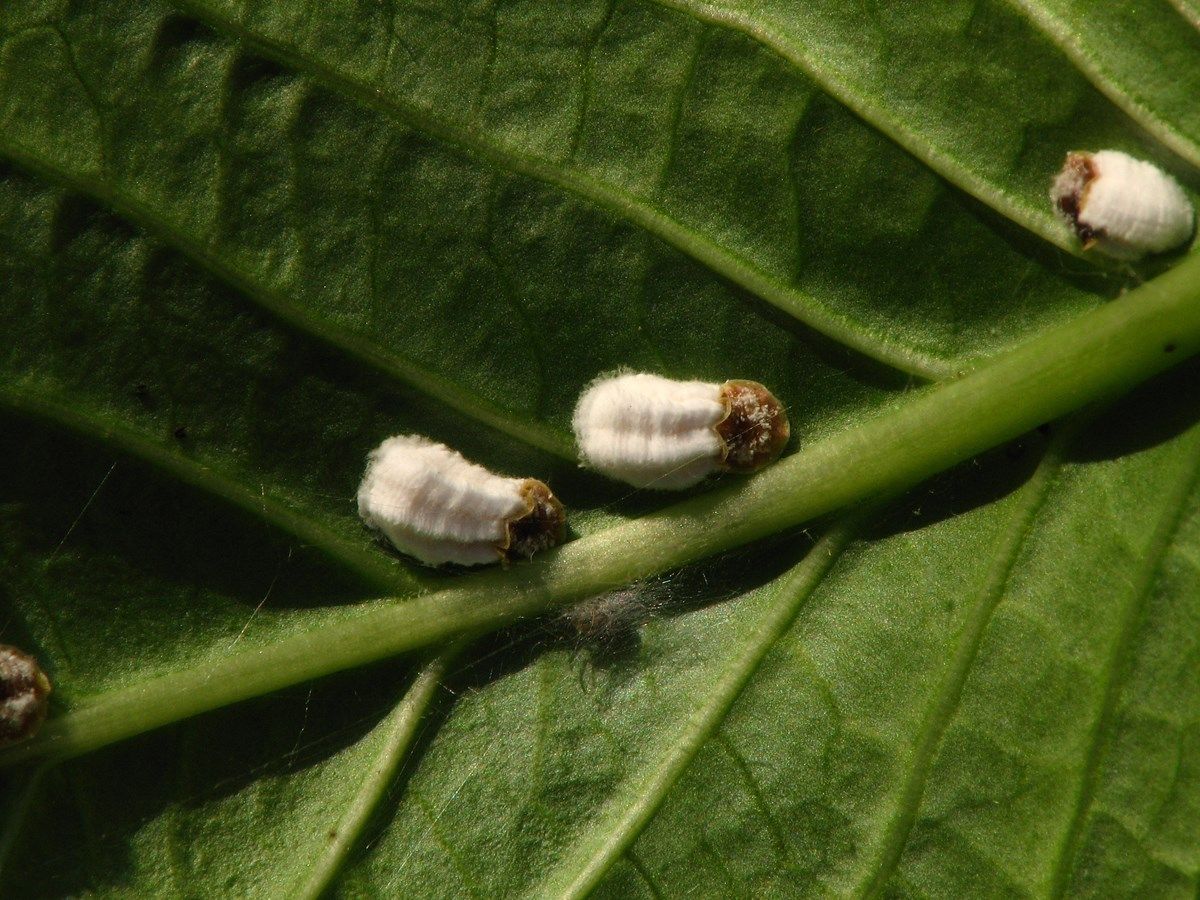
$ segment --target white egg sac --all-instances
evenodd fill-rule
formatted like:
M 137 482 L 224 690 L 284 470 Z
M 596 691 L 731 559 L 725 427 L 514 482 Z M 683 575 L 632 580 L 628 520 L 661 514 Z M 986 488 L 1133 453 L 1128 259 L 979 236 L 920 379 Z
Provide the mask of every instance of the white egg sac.
M 384 441 L 372 452 L 357 496 L 359 513 L 366 524 L 381 531 L 397 549 L 433 566 L 451 563 L 469 566 L 527 557 L 562 540 L 565 521 L 563 507 L 544 483 L 531 478 L 505 478 L 469 461 L 450 448 L 420 436 L 395 436 Z
M 753 472 L 776 459 L 789 439 L 789 424 L 781 403 L 760 383 L 749 381 L 729 381 L 719 384 L 696 381 L 676 381 L 649 374 L 622 374 L 597 380 L 580 396 L 572 422 L 583 461 L 600 472 L 638 487 L 681 489 L 694 485 L 715 471 Z
M 22 651 L 9 645 L 0 645 L 0 747 L 32 737 L 40 727 L 45 718 L 51 686 L 50 682 L 35 659 Z
M 1176 181 L 1152 164 L 1135 159 L 1122 152 L 1107 150 L 1095 153 L 1079 152 L 1068 153 L 1063 167 L 1052 186 L 1051 197 L 1058 212 L 1075 230 L 1086 249 L 1095 248 L 1115 258 L 1130 260 L 1176 248 L 1188 240 L 1194 229 L 1194 212 L 1191 202 Z

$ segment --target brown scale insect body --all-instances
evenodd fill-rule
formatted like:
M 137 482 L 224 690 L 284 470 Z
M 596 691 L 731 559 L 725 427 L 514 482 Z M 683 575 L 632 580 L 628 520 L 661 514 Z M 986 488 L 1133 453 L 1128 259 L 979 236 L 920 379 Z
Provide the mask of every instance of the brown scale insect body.
M 790 425 L 781 403 L 762 385 L 754 381 L 732 380 L 721 385 L 721 395 L 728 407 L 727 415 L 717 424 L 716 429 L 724 447 L 723 467 L 730 472 L 751 473 L 774 461 L 786 446 L 790 436 Z
M 10 645 L 0 645 L 0 747 L 24 740 L 34 735 L 45 719 L 51 687 L 49 680 L 33 657 Z

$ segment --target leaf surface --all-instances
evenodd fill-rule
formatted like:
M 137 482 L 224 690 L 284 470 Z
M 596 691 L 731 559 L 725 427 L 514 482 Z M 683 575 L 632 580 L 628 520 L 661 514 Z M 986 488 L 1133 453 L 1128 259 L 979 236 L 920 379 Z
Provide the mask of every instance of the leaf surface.
M 1197 606 L 1197 366 L 1188 363 L 1116 402 L 1109 396 L 1196 349 L 1190 259 L 1169 258 L 1126 271 L 1084 255 L 1050 210 L 1045 188 L 1067 149 L 1113 147 L 1161 162 L 1190 188 L 1197 184 L 1196 31 L 1188 2 L 1091 6 L 1053 0 L 928 5 L 709 0 L 435 3 L 161 0 L 135 5 L 16 2 L 0 7 L 0 353 L 0 635 L 44 660 L 56 685 L 47 746 L 8 756 L 0 837 L 0 879 L 15 894 L 462 896 L 1194 895 L 1200 869 Z M 576 468 L 569 426 L 575 397 L 596 375 L 623 366 L 684 377 L 761 379 L 789 405 L 796 456 L 748 483 L 729 478 L 681 498 L 626 490 Z M 569 505 L 576 542 L 543 562 L 481 576 L 424 571 L 390 554 L 358 524 L 353 499 L 365 454 L 386 434 L 415 431 L 443 440 L 497 470 L 547 479 Z M 586 639 L 551 605 L 615 587 L 639 627 Z M 431 664 L 379 655 L 538 612 Z M 983 454 L 990 445 L 1095 398 L 1093 407 Z M 911 483 L 968 456 L 969 461 L 914 489 Z M 1131 298 L 1114 298 L 1176 264 Z
M 1056 0 L 1018 0 L 1019 4 L 1072 59 L 1102 92 L 1168 147 L 1195 166 L 1200 164 L 1200 115 L 1191 99 L 1200 85 L 1200 77 L 1192 63 L 1200 49 L 1200 30 L 1181 27 L 1179 19 L 1185 12 L 1168 3 L 1112 4 L 1095 7 Z

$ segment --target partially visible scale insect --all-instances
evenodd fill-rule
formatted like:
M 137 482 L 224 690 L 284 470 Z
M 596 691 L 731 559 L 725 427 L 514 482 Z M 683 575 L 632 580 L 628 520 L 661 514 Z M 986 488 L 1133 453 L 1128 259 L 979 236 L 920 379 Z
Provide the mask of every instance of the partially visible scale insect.
M 697 381 L 678 381 L 651 374 L 627 373 L 598 379 L 580 396 L 573 418 L 574 430 L 583 461 L 600 472 L 635 486 L 675 490 L 690 487 L 716 471 L 751 473 L 776 460 L 788 441 L 790 428 L 783 405 L 761 383 L 733 379 L 720 384 Z
M 49 679 L 33 657 L 13 646 L 0 644 L 0 747 L 24 740 L 34 735 L 45 719 L 51 687 Z
M 1148 253 L 1160 253 L 1179 247 L 1190 238 L 1194 229 L 1194 210 L 1189 198 L 1175 180 L 1155 166 L 1118 151 L 1106 150 L 1094 153 L 1068 152 L 1063 168 L 1054 181 L 1050 195 L 1057 211 L 1074 229 L 1085 249 L 1095 249 L 1117 259 L 1135 260 Z
M 508 478 L 470 462 L 453 449 L 418 435 L 390 437 L 372 452 L 357 496 L 359 513 L 367 525 L 379 530 L 396 548 L 433 567 L 449 563 L 470 566 L 526 558 L 563 540 L 565 513 L 561 504 L 544 483 L 533 478 Z

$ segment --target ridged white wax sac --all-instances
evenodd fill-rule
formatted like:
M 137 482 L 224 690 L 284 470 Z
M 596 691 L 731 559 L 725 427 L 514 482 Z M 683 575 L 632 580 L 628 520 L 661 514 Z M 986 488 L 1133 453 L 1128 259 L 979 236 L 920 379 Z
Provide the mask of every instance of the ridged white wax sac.
M 1136 259 L 1148 253 L 1158 253 L 1176 248 L 1188 240 L 1194 230 L 1194 210 L 1187 195 L 1175 180 L 1155 166 L 1118 151 L 1107 150 L 1093 153 L 1070 153 L 1063 170 L 1056 180 L 1052 194 L 1058 209 L 1073 225 L 1083 242 L 1117 259 Z
M 509 523 L 529 511 L 530 502 L 521 491 L 529 479 L 501 477 L 470 461 L 448 447 L 419 436 L 398 436 L 387 439 L 370 454 L 368 466 L 357 495 L 359 514 L 368 525 L 381 531 L 396 548 L 430 565 L 454 563 L 468 566 L 499 562 Z
M 723 444 L 715 429 L 729 411 L 717 385 L 698 381 L 675 381 L 651 374 L 625 374 L 598 380 L 585 391 L 577 404 L 572 425 L 585 463 L 610 476 L 638 487 L 681 489 L 696 484 L 718 468 L 723 458 Z

